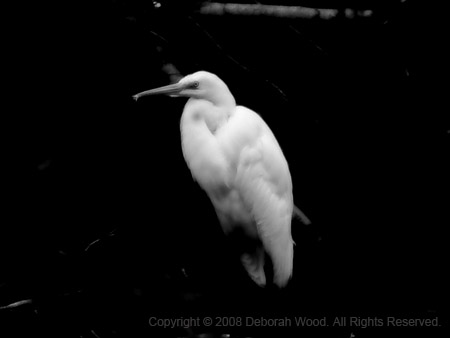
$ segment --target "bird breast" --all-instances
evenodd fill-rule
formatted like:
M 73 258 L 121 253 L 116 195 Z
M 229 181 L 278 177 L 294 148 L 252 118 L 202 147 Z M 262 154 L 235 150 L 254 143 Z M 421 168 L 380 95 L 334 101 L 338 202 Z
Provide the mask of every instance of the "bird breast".
M 230 185 L 230 179 L 231 170 L 229 161 L 215 135 L 220 126 L 216 123 L 214 129 L 212 126 L 212 118 L 208 118 L 211 122 L 207 123 L 206 115 L 217 114 L 206 102 L 189 100 L 186 105 L 182 116 L 180 125 L 181 131 L 182 149 L 185 160 L 192 173 L 193 177 L 200 185 L 205 190 L 217 189 L 219 191 Z

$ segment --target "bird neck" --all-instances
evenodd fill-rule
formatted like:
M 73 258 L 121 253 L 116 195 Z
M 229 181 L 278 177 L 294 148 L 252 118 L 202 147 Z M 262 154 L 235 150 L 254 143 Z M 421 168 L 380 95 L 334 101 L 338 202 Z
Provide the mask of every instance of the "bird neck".
M 218 105 L 210 101 L 200 99 L 190 98 L 186 104 L 183 114 L 182 123 L 187 124 L 193 124 L 197 125 L 201 124 L 206 125 L 211 133 L 214 134 L 219 128 L 225 124 L 233 113 L 235 106 L 234 100 L 225 104 Z
M 228 93 L 225 95 L 218 95 L 216 96 L 212 95 L 209 100 L 216 107 L 222 109 L 231 114 L 236 106 L 236 102 L 234 98 L 231 94 L 232 93 Z

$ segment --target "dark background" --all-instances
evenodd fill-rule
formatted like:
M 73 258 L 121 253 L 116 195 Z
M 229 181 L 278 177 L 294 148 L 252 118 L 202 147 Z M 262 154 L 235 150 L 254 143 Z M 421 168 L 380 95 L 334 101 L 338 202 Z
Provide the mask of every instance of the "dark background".
M 1 336 L 108 337 L 188 336 L 186 331 L 151 329 L 147 323 L 149 316 L 232 315 L 263 315 L 270 318 L 289 316 L 398 316 L 404 318 L 439 318 L 446 327 L 444 303 L 447 288 L 444 228 L 450 224 L 448 189 L 450 123 L 444 99 L 444 47 L 438 10 L 422 7 L 413 2 L 338 1 L 341 8 L 373 8 L 374 17 L 349 19 L 339 17 L 330 21 L 258 17 L 202 16 L 195 11 L 200 1 L 162 1 L 158 9 L 149 1 L 110 1 L 87 4 L 82 2 L 21 4 L 4 12 L 10 23 L 5 51 L 10 79 L 3 113 L 5 117 L 3 216 L 0 231 L 0 306 L 27 299 L 32 303 L 0 312 Z M 291 168 L 295 202 L 314 223 L 308 228 L 293 220 L 293 236 L 296 243 L 293 278 L 286 290 L 258 289 L 248 278 L 223 235 L 208 198 L 194 182 L 182 156 L 178 126 L 185 99 L 147 98 L 135 103 L 130 97 L 137 92 L 170 83 L 169 69 L 177 69 L 183 76 L 201 69 L 215 73 L 227 83 L 238 103 L 259 112 L 276 135 Z M 382 329 L 364 330 L 348 327 L 332 330 L 296 329 L 277 331 L 225 327 L 216 331 L 237 337 L 271 335 L 349 337 L 352 332 L 361 337 L 380 335 Z M 403 328 L 382 333 L 405 336 L 417 329 L 429 338 L 440 334 L 439 328 L 423 329 Z M 322 7 L 336 6 L 335 2 L 284 1 L 288 4 Z M 194 334 L 209 332 L 198 327 Z

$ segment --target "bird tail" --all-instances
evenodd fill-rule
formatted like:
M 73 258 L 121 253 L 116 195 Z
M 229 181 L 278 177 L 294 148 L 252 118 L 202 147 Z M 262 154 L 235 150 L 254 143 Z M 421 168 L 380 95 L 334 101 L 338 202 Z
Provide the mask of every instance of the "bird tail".
M 293 217 L 297 218 L 297 219 L 305 225 L 310 225 L 311 223 L 311 222 L 307 216 L 296 206 L 294 204 L 293 209 Z
M 273 282 L 279 287 L 281 288 L 286 286 L 292 275 L 293 265 L 293 242 L 291 237 L 287 238 L 280 238 L 281 242 L 277 243 L 283 245 L 277 245 L 273 250 L 271 257 L 272 262 L 274 270 Z

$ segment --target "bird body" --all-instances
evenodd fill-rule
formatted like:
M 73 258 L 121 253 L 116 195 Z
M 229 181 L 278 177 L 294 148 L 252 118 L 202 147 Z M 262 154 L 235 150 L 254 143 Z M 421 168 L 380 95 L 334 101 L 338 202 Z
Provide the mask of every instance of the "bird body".
M 287 162 L 277 141 L 271 130 L 258 114 L 243 106 L 237 106 L 233 97 L 225 83 L 215 75 L 201 71 L 184 77 L 176 84 L 136 94 L 135 99 L 145 95 L 158 94 L 166 94 L 189 97 L 183 112 L 180 124 L 183 155 L 194 179 L 208 195 L 216 211 L 220 223 L 225 234 L 232 235 L 238 233 L 247 243 L 240 248 L 241 260 L 250 277 L 261 287 L 266 284 L 264 269 L 265 251 L 270 258 L 274 269 L 274 283 L 281 287 L 285 286 L 292 275 L 293 259 L 293 242 L 291 234 L 291 222 L 293 211 L 292 181 Z

